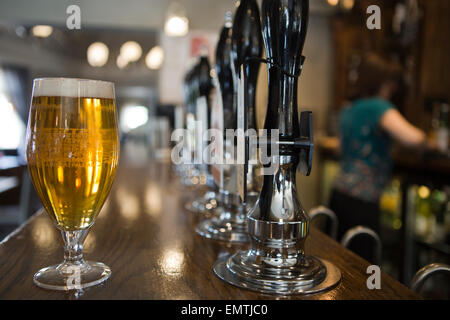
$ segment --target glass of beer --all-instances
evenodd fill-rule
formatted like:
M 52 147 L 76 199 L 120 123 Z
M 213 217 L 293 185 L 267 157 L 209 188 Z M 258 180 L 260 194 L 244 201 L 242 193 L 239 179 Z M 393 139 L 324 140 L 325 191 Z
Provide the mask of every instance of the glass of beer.
M 119 154 L 119 141 L 114 89 L 114 84 L 110 82 L 80 79 L 58 78 L 34 79 L 33 91 L 27 128 L 27 154 L 28 166 L 32 181 L 44 207 L 62 235 L 64 243 L 64 260 L 61 264 L 47 267 L 38 271 L 33 278 L 34 283 L 40 287 L 56 290 L 77 290 L 99 284 L 109 278 L 111 271 L 104 263 L 85 261 L 82 254 L 83 243 L 110 191 L 118 164 Z

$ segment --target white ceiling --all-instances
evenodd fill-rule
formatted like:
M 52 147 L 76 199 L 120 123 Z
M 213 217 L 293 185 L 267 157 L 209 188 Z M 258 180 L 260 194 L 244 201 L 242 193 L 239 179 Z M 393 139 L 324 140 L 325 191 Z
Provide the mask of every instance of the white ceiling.
M 50 0 L 0 0 L 0 20 L 16 24 L 30 25 L 35 24 L 48 24 L 64 26 L 67 18 L 66 9 L 69 5 L 76 4 L 80 6 L 81 12 L 81 27 L 133 29 L 145 30 L 162 28 L 171 0 Z M 225 12 L 229 10 L 234 11 L 236 0 L 180 0 L 186 11 L 192 29 L 215 30 L 220 30 L 223 23 Z M 311 14 L 327 12 L 328 6 L 325 0 L 310 0 Z
M 0 28 L 0 62 L 29 67 L 33 77 L 46 76 L 67 76 L 109 80 L 116 82 L 119 95 L 123 97 L 138 97 L 151 100 L 155 97 L 154 89 L 158 83 L 158 72 L 148 70 L 143 64 L 124 70 L 120 70 L 114 66 L 115 56 L 111 50 L 111 63 L 100 69 L 88 66 L 84 58 L 86 43 L 92 40 L 88 34 L 104 33 L 100 38 L 114 50 L 114 41 L 110 37 L 120 42 L 123 36 L 139 40 L 142 46 L 145 41 L 136 35 L 140 35 L 148 41 L 149 46 L 156 41 L 155 36 L 162 30 L 168 7 L 172 0 L 0 0 L 0 26 L 5 22 L 10 33 L 2 33 Z M 236 0 L 180 0 L 190 21 L 190 30 L 201 30 L 210 33 L 218 34 L 223 24 L 225 11 L 235 11 Z M 35 24 L 49 24 L 58 27 L 59 33 L 55 32 L 51 39 L 21 39 L 15 35 L 14 26 L 31 26 Z M 78 4 L 81 9 L 81 32 L 72 32 L 65 29 L 67 15 L 66 8 L 73 4 Z M 312 16 L 327 14 L 330 8 L 325 0 L 310 0 L 310 11 Z M 50 43 L 59 39 L 56 35 L 62 33 L 67 41 L 59 44 L 67 50 L 71 50 L 67 42 L 73 40 L 72 46 L 81 46 L 71 54 L 58 52 Z M 318 19 L 310 19 L 311 24 Z M 321 56 L 314 52 L 313 57 Z M 186 70 L 180 68 L 182 74 Z M 262 0 L 257 0 L 261 6 Z

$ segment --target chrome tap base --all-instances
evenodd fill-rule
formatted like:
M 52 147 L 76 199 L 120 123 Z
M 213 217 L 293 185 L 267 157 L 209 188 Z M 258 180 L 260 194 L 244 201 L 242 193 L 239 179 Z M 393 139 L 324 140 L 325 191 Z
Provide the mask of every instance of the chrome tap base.
M 213 217 L 214 218 L 203 220 L 196 228 L 196 232 L 203 237 L 210 239 L 229 242 L 236 243 L 245 243 L 249 241 L 247 230 L 247 226 L 244 220 L 241 222 Z
M 206 219 L 199 223 L 195 229 L 195 233 L 196 232 L 203 237 L 210 239 L 229 242 L 236 242 L 241 243 L 249 241 L 247 230 L 247 224 L 245 220 L 237 220 L 234 218 L 223 218 L 223 214 L 219 217 L 214 217 L 210 219 Z
M 255 254 L 255 250 L 248 250 L 246 251 L 239 251 L 233 255 L 220 258 L 215 264 L 213 268 L 215 275 L 224 281 L 237 287 L 266 294 L 283 295 L 302 295 L 318 293 L 329 290 L 337 286 L 341 279 L 341 273 L 339 269 L 327 260 L 309 256 L 299 255 L 296 259 L 295 257 L 283 259 L 264 258 Z
M 231 194 L 226 192 L 222 192 L 221 197 L 221 206 L 216 209 L 216 213 L 217 217 L 206 219 L 199 223 L 196 228 L 196 232 L 203 237 L 210 239 L 235 243 L 245 243 L 249 241 L 246 214 L 257 199 L 257 193 L 252 193 L 248 196 L 249 200 L 245 208 L 241 207 L 239 196 L 235 194 Z
M 290 155 L 281 155 L 279 168 L 275 174 L 266 178 L 261 194 L 258 200 L 247 215 L 248 233 L 251 240 L 251 249 L 246 251 L 240 251 L 231 256 L 219 259 L 212 270 L 221 280 L 238 287 L 268 294 L 287 295 L 316 293 L 331 289 L 339 283 L 341 276 L 339 269 L 326 260 L 315 257 L 305 255 L 305 245 L 309 232 L 310 220 L 306 212 L 298 199 L 295 180 L 297 159 Z
M 190 212 L 195 214 L 199 214 L 207 216 L 215 215 L 215 212 L 218 205 L 218 200 L 219 195 L 214 191 L 207 191 L 204 195 L 199 198 L 185 204 L 185 209 Z
M 191 188 L 197 188 L 200 186 L 208 186 L 212 187 L 214 184 L 213 178 L 210 174 L 198 169 L 193 165 L 184 165 L 184 168 L 180 169 L 180 182 L 184 187 Z

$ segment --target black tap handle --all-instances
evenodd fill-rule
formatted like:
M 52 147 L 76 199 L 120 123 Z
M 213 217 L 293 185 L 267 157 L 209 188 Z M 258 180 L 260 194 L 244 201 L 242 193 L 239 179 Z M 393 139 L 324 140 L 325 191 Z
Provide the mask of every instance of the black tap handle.
M 305 111 L 301 113 L 300 120 L 300 137 L 290 141 L 278 141 L 277 144 L 282 145 L 287 145 L 298 151 L 299 156 L 299 160 L 298 171 L 304 175 L 309 176 L 312 168 L 313 152 L 314 147 L 313 128 L 313 116 L 311 111 Z M 259 137 L 256 142 L 258 146 L 271 144 L 273 141 L 263 138 Z M 250 142 L 246 141 L 247 145 Z M 246 164 L 248 160 L 246 157 Z
M 286 72 L 292 74 L 298 74 L 301 67 L 301 60 L 303 48 L 306 37 L 309 13 L 309 0 L 263 0 L 262 5 L 262 20 L 263 34 L 267 59 L 280 66 Z
M 235 14 L 232 30 L 232 49 L 231 53 L 233 66 L 235 74 L 235 80 L 238 81 L 241 68 L 248 58 L 261 58 L 263 53 L 263 43 L 259 8 L 256 0 L 241 0 Z M 255 105 L 256 97 L 256 88 L 259 70 L 259 65 L 254 63 L 245 65 L 245 72 L 247 79 L 247 88 L 246 92 L 248 120 L 248 127 L 256 130 L 256 109 Z
M 298 110 L 297 106 L 298 78 L 301 72 L 304 59 L 302 53 L 307 31 L 309 12 L 309 0 L 262 0 L 262 17 L 263 35 L 268 63 L 268 78 L 269 82 L 268 105 L 265 122 L 264 129 L 278 129 L 280 140 L 291 141 L 300 137 Z M 282 147 L 279 151 L 283 154 L 289 154 L 289 148 Z
M 231 40 L 232 16 L 231 12 L 227 12 L 226 17 L 225 24 L 221 31 L 216 50 L 216 61 L 215 68 L 220 86 L 220 90 L 223 108 L 223 118 L 224 130 L 236 128 L 236 114 L 233 108 L 234 89 L 233 78 L 231 63 Z

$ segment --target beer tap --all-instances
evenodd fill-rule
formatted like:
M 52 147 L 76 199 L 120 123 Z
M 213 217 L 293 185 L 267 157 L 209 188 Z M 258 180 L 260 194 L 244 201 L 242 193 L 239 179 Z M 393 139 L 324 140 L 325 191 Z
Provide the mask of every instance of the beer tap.
M 229 55 L 224 51 L 219 57 L 218 64 L 230 68 L 233 81 L 233 105 L 231 110 L 229 105 L 224 106 L 225 120 L 225 129 L 237 129 L 237 93 L 238 89 L 237 80 L 239 71 L 238 66 L 249 58 L 262 58 L 262 39 L 259 9 L 256 0 L 241 0 L 236 12 L 231 32 L 231 36 L 223 49 L 229 51 Z M 204 220 L 196 228 L 197 233 L 207 238 L 231 242 L 247 242 L 249 239 L 246 226 L 246 214 L 257 198 L 255 187 L 251 187 L 247 204 L 242 204 L 238 191 L 238 174 L 236 165 L 225 165 L 224 174 L 224 187 L 220 191 L 219 205 L 221 210 L 218 217 Z M 255 103 L 256 89 L 256 83 L 259 69 L 255 68 L 249 72 L 249 94 L 251 103 L 249 107 L 253 120 L 252 125 L 256 129 Z M 234 141 L 228 141 L 224 143 L 225 151 L 236 148 Z M 252 186 L 258 186 L 250 178 L 248 184 Z
M 225 134 L 225 128 L 231 128 L 236 127 L 234 123 L 236 114 L 234 110 L 233 111 L 234 105 L 233 101 L 234 95 L 234 85 L 231 64 L 231 51 L 232 31 L 233 21 L 231 12 L 227 12 L 225 16 L 225 23 L 221 31 L 216 50 L 216 59 L 215 68 L 220 91 L 223 111 L 223 134 Z
M 216 62 L 212 73 L 214 89 L 214 94 L 212 100 L 217 103 L 212 103 L 210 122 L 209 128 L 220 129 L 224 135 L 226 128 L 232 127 L 231 122 L 233 118 L 233 83 L 230 59 L 231 41 L 232 13 L 228 11 L 225 15 L 225 23 L 221 31 L 216 49 Z M 223 189 L 223 177 L 221 164 L 211 164 L 210 170 L 214 178 L 215 188 L 207 191 L 202 198 L 198 199 L 186 204 L 185 208 L 189 211 L 207 216 L 215 214 L 220 194 L 218 189 Z
M 264 176 L 263 187 L 256 203 L 248 214 L 248 230 L 251 240 L 251 249 L 220 258 L 213 267 L 213 271 L 220 279 L 239 287 L 263 293 L 287 295 L 292 294 L 307 294 L 319 292 L 335 287 L 341 279 L 340 270 L 327 260 L 306 255 L 304 247 L 309 231 L 309 218 L 298 198 L 296 186 L 296 172 L 297 168 L 305 175 L 309 175 L 312 163 L 313 140 L 312 131 L 312 112 L 302 112 L 299 123 L 297 107 L 297 94 L 298 80 L 304 60 L 302 53 L 307 31 L 309 4 L 308 0 L 262 0 L 262 17 L 263 35 L 266 52 L 269 78 L 268 93 L 268 105 L 265 123 L 265 129 L 278 131 L 276 142 L 271 135 L 269 140 L 259 139 L 258 145 L 267 144 L 271 147 L 277 146 L 278 154 L 271 154 L 271 163 L 265 167 L 278 163 L 273 172 Z M 240 65 L 242 72 L 250 62 L 248 61 Z
M 196 148 L 198 148 L 198 143 L 196 137 L 196 128 L 198 100 L 200 94 L 199 81 L 200 75 L 199 64 L 195 64 L 185 77 L 185 83 L 184 87 L 186 100 L 186 115 L 185 122 L 187 134 L 185 138 L 186 140 L 186 149 L 182 153 L 186 152 L 185 158 L 194 160 Z M 189 187 L 198 185 L 200 172 L 196 166 L 188 161 L 189 163 L 184 163 L 185 170 L 182 178 L 182 182 L 184 185 Z
M 199 73 L 199 97 L 197 100 L 197 107 L 203 109 L 203 111 L 197 113 L 197 121 L 200 121 L 202 128 L 195 128 L 200 129 L 196 134 L 196 140 L 201 150 L 196 150 L 197 155 L 202 156 L 203 150 L 205 147 L 205 142 L 202 140 L 206 130 L 211 128 L 213 112 L 210 98 L 211 92 L 213 89 L 213 80 L 211 77 L 211 68 L 208 60 L 206 47 L 205 49 L 203 49 L 198 63 Z M 202 214 L 207 216 L 214 213 L 214 211 L 217 206 L 218 191 L 213 179 L 210 164 L 204 163 L 206 159 L 196 159 L 200 161 L 198 179 L 200 183 L 205 185 L 207 189 L 201 196 L 190 202 L 186 203 L 185 208 L 190 212 Z

